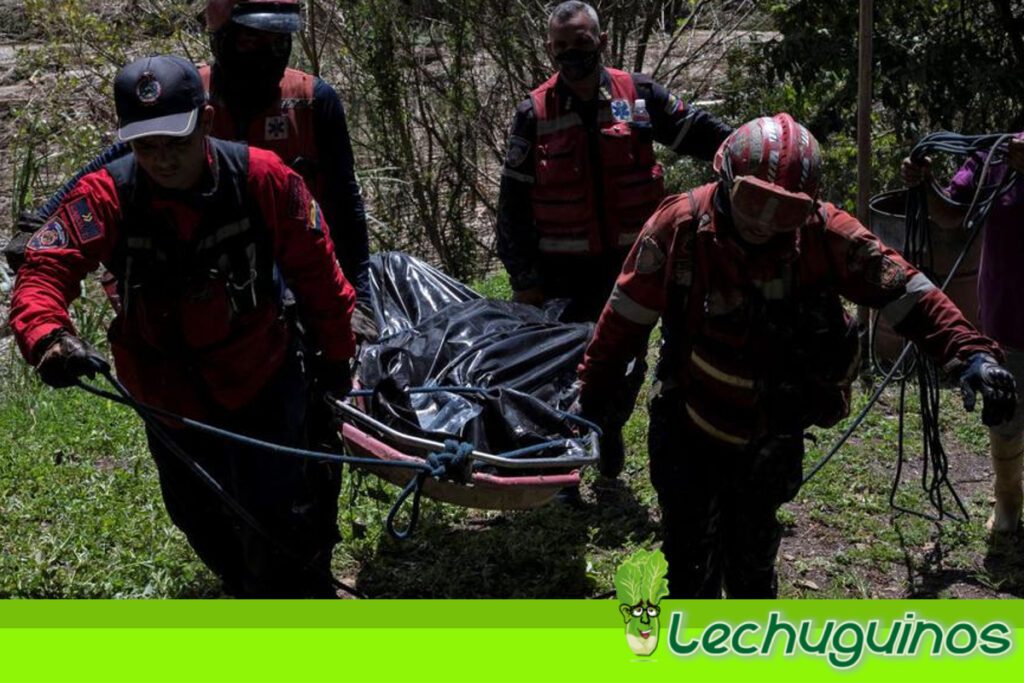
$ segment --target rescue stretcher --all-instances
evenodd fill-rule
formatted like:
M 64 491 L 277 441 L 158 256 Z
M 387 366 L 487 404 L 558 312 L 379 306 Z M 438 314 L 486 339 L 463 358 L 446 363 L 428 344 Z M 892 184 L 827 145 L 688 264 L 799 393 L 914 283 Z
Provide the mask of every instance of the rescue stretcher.
M 577 396 L 575 373 L 593 325 L 558 322 L 558 303 L 543 310 L 524 304 L 489 300 L 428 265 L 400 252 L 375 254 L 370 261 L 375 316 L 382 335 L 377 343 L 364 346 L 358 356 L 355 389 L 347 399 L 333 401 L 337 430 L 349 455 L 380 460 L 380 466 L 362 464 L 358 467 L 400 487 L 409 485 L 409 471 L 388 464 L 426 461 L 431 455 L 450 451 L 453 443 L 467 444 L 464 470 L 454 477 L 429 477 L 422 482 L 422 493 L 437 500 L 466 507 L 486 509 L 529 509 L 548 503 L 561 489 L 578 485 L 582 468 L 598 462 L 598 427 L 566 411 Z

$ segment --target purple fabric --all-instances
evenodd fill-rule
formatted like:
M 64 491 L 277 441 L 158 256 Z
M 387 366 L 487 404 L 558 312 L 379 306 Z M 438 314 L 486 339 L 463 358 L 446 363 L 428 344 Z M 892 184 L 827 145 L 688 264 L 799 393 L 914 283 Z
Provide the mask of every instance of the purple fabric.
M 1024 289 L 1024 179 L 1018 179 L 1008 192 L 997 200 L 990 213 L 984 228 L 980 270 L 978 281 L 979 315 L 983 332 L 1001 344 L 1024 349 L 1024 310 L 1019 302 Z M 975 191 L 975 175 L 981 171 L 984 161 L 984 156 L 970 158 L 959 170 L 952 180 L 948 189 L 951 197 L 960 202 L 970 202 Z M 998 183 L 1009 169 L 1005 164 L 991 167 L 987 185 Z

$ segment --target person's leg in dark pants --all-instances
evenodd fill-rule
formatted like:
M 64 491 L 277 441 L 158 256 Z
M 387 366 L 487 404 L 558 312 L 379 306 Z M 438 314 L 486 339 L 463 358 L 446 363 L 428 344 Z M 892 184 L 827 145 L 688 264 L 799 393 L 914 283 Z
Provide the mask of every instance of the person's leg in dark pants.
M 802 479 L 803 444 L 801 435 L 786 438 L 773 437 L 749 449 L 727 485 L 726 503 L 723 507 L 723 535 L 725 566 L 724 570 L 726 591 L 729 597 L 742 599 L 775 598 L 778 593 L 776 561 L 783 530 L 777 519 L 777 511 L 782 504 L 792 499 L 799 489 Z
M 250 597 L 334 597 L 334 591 L 329 578 L 331 553 L 337 540 L 337 500 L 340 490 L 340 472 L 336 466 L 233 444 L 229 447 L 234 489 L 239 500 L 260 522 L 266 534 L 247 526 L 242 529 L 241 540 L 245 557 L 245 590 Z M 229 418 L 233 429 L 268 442 L 299 447 L 306 446 L 308 392 L 301 366 L 295 362 L 287 364 L 255 403 Z
M 241 523 L 211 489 L 172 452 L 172 448 L 164 439 L 169 440 L 188 455 L 219 483 L 227 482 L 230 477 L 230 468 L 220 452 L 217 440 L 184 430 L 162 427 L 159 435 L 152 429 L 147 429 L 149 449 L 157 466 L 164 505 L 172 521 L 185 535 L 190 545 L 199 557 L 223 581 L 225 592 L 238 595 L 242 590 L 243 556 L 239 533 Z
M 696 434 L 686 428 L 687 421 L 681 411 L 681 402 L 671 397 L 660 396 L 651 401 L 649 443 L 651 481 L 657 492 L 662 515 L 663 539 L 662 550 L 668 563 L 668 583 L 671 598 L 720 598 L 722 588 L 721 517 L 722 489 L 720 456 Z

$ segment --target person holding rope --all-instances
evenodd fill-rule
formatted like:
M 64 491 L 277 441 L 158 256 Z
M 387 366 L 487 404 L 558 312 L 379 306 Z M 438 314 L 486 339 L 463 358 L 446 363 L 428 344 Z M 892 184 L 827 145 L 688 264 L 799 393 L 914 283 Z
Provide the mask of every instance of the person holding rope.
M 303 446 L 310 403 L 310 372 L 315 363 L 323 388 L 341 395 L 350 389 L 349 361 L 356 349 L 350 321 L 356 295 L 338 266 L 323 213 L 302 178 L 271 152 L 209 137 L 213 116 L 198 70 L 188 61 L 174 55 L 140 58 L 120 70 L 113 85 L 120 141 L 131 143 L 132 152 L 81 178 L 45 225 L 31 237 L 12 293 L 10 323 L 21 352 L 46 384 L 63 388 L 106 368 L 105 361 L 78 336 L 67 309 L 80 292 L 80 281 L 102 264 L 117 280 L 120 308 L 107 333 L 119 379 L 142 404 L 285 446 Z M 288 458 L 168 425 L 146 428 L 167 511 L 202 560 L 221 578 L 228 593 L 240 597 L 334 597 L 329 571 L 332 548 L 339 538 L 336 523 L 340 480 L 328 464 Z M 186 464 L 197 464 L 257 520 L 265 533 L 241 522 Z M 300 338 L 283 304 L 285 285 L 292 293 L 306 333 Z M 282 540 L 291 552 L 285 553 L 266 536 Z M 179 459 L 182 450 L 195 462 Z
M 993 165 L 984 185 L 999 185 L 1010 168 L 1020 175 L 1006 193 L 996 199 L 983 227 L 981 264 L 978 281 L 979 315 L 982 331 L 999 343 L 1005 356 L 1005 366 L 1013 375 L 1018 385 L 1024 384 L 1024 319 L 1017 296 L 1024 290 L 1024 272 L 1019 264 L 1024 251 L 1024 234 L 1020 224 L 1024 214 L 1024 138 L 1008 141 L 1005 164 Z M 1020 528 L 1024 495 L 1024 405 L 1022 401 L 1009 419 L 989 426 L 990 455 L 994 472 L 994 509 L 985 526 L 996 535 L 1014 533 Z M 946 188 L 940 189 L 934 184 L 930 159 L 926 158 L 918 163 L 907 157 L 901 165 L 901 179 L 910 188 L 925 187 L 929 218 L 941 228 L 952 229 L 963 223 L 967 206 L 975 194 L 985 159 L 973 155 L 958 171 Z
M 958 369 L 970 390 L 964 404 L 973 403 L 974 391 L 984 394 L 984 422 L 996 422 L 1014 410 L 1014 380 L 999 364 L 999 346 L 976 331 L 937 287 L 844 211 L 818 199 L 823 164 L 817 141 L 804 126 L 784 113 L 747 122 L 724 141 L 713 163 L 720 180 L 666 200 L 649 220 L 627 259 L 580 366 L 585 417 L 588 396 L 608 392 L 631 357 L 647 345 L 650 332 L 660 318 L 663 339 L 650 415 L 649 445 L 651 477 L 662 511 L 669 586 L 673 598 L 719 598 L 724 591 L 734 598 L 772 598 L 778 593 L 775 562 L 781 536 L 776 510 L 795 496 L 801 484 L 805 428 L 833 425 L 849 413 L 851 384 L 858 367 L 859 345 L 856 324 L 844 310 L 840 297 L 879 309 L 894 326 L 945 367 Z

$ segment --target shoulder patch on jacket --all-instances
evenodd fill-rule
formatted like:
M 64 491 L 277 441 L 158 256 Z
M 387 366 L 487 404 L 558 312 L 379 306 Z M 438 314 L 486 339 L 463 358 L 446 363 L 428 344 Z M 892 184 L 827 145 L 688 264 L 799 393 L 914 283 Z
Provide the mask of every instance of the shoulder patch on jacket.
M 526 159 L 532 144 L 524 138 L 517 135 L 512 135 L 509 139 L 507 152 L 505 162 L 506 166 L 513 168 L 520 166 Z
M 666 255 L 660 244 L 652 237 L 648 235 L 643 237 L 640 241 L 638 248 L 635 267 L 637 273 L 644 274 L 650 274 L 660 269 L 664 264 L 666 260 Z
M 27 250 L 36 251 L 64 248 L 68 246 L 69 242 L 67 231 L 61 222 L 57 219 L 53 219 L 34 233 L 27 246 Z
M 905 288 L 907 279 L 904 269 L 890 257 L 884 255 L 879 259 L 871 262 L 865 270 L 865 277 L 871 284 L 887 292 L 896 291 L 901 291 Z
M 102 230 L 93 213 L 87 199 L 82 198 L 70 205 L 68 214 L 79 239 L 79 243 L 87 243 L 99 238 L 102 234 Z

